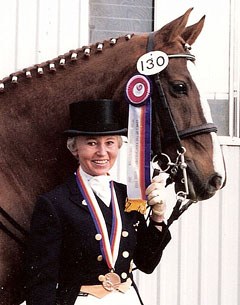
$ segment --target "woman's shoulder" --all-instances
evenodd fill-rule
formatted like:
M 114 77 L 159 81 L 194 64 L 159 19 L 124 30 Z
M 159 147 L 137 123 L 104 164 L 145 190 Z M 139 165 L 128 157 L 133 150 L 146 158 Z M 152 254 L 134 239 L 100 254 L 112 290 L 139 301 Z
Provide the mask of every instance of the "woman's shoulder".
M 117 189 L 121 191 L 125 191 L 126 193 L 127 187 L 124 183 L 123 183 L 116 181 L 114 181 L 114 185 L 115 189 Z
M 58 185 L 51 190 L 40 195 L 39 197 L 43 197 L 47 198 L 52 201 L 55 201 L 56 199 L 63 198 L 67 196 L 69 196 L 69 194 L 78 192 L 78 189 L 76 181 L 75 174 L 73 174 L 67 178 L 64 182 Z

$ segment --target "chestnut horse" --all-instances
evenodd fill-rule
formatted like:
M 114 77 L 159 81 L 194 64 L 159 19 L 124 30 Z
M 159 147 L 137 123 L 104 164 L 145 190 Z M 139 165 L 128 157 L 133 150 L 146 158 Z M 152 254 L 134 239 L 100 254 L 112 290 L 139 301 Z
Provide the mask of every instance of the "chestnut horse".
M 1 141 L 0 160 L 0 205 L 2 209 L 0 215 L 1 224 L 0 239 L 0 305 L 13 305 L 21 303 L 24 279 L 22 267 L 25 233 L 28 229 L 32 211 L 36 196 L 41 193 L 49 190 L 59 183 L 75 169 L 76 165 L 65 148 L 65 140 L 60 134 L 69 126 L 68 105 L 75 101 L 103 98 L 112 99 L 118 103 L 119 115 L 123 126 L 127 127 L 128 107 L 124 99 L 125 86 L 130 77 L 136 73 L 136 62 L 149 48 L 149 34 L 129 35 L 71 51 L 50 61 L 14 73 L 0 81 L 0 137 Z M 185 149 L 185 160 L 187 167 L 189 193 L 188 198 L 195 200 L 203 200 L 211 197 L 223 186 L 225 178 L 223 160 L 207 105 L 202 102 L 196 86 L 189 72 L 188 63 L 194 58 L 189 52 L 190 46 L 194 43 L 201 31 L 204 23 L 204 17 L 193 26 L 186 26 L 191 8 L 185 14 L 153 33 L 150 45 L 153 50 L 161 50 L 169 56 L 169 64 L 159 75 L 158 83 L 153 85 L 153 130 L 152 135 L 154 155 L 164 153 L 174 160 L 178 157 L 179 150 L 174 141 L 169 140 L 168 131 L 168 121 L 162 110 L 158 108 L 158 89 L 162 86 L 170 111 L 170 115 L 181 139 L 181 144 Z M 177 191 L 182 189 L 182 175 L 177 173 L 173 178 Z

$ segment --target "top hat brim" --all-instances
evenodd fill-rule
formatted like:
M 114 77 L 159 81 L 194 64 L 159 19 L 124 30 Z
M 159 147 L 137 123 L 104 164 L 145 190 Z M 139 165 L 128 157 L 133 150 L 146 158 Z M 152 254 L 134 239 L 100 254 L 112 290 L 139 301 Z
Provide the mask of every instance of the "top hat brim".
M 127 128 L 124 128 L 122 129 L 110 131 L 95 131 L 97 132 L 85 131 L 74 130 L 72 129 L 66 130 L 62 133 L 65 135 L 69 137 L 75 137 L 83 135 L 81 136 L 96 136 L 113 135 L 120 135 L 127 136 Z

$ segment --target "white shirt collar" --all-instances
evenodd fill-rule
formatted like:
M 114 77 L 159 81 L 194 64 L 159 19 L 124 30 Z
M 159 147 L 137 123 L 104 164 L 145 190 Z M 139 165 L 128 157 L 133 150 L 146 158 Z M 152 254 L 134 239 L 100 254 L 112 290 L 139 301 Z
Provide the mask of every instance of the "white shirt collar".
M 101 198 L 104 203 L 108 206 L 110 206 L 111 196 L 110 186 L 109 183 L 111 179 L 110 175 L 106 175 L 94 176 L 87 174 L 80 166 L 80 173 L 88 182 L 91 187 L 96 195 L 100 198 Z M 91 182 L 89 181 L 92 180 Z

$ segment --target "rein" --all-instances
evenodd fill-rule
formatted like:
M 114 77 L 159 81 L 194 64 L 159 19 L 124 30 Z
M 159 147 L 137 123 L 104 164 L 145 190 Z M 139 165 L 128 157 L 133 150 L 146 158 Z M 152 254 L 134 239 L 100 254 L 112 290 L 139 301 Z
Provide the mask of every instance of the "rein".
M 26 237 L 28 236 L 28 232 L 11 217 L 1 206 L 0 208 L 0 215 L 2 215 L 5 220 L 17 231 L 23 235 L 25 237 Z M 25 243 L 14 233 L 1 221 L 0 222 L 0 229 L 5 233 L 12 239 L 16 241 L 21 247 L 25 248 Z
M 181 140 L 186 138 L 205 133 L 217 132 L 217 128 L 215 124 L 211 123 L 206 123 L 179 131 L 174 120 L 160 80 L 160 72 L 152 76 L 156 86 L 158 98 L 156 100 L 153 104 L 153 113 L 155 121 L 154 132 L 155 142 L 154 140 L 153 150 L 156 155 L 154 156 L 152 161 L 156 160 L 161 170 L 157 169 L 154 169 L 154 175 L 159 174 L 160 170 L 165 172 L 170 171 L 168 180 L 167 181 L 167 185 L 173 182 L 176 175 L 180 169 L 182 172 L 185 191 L 177 192 L 177 201 L 172 213 L 167 222 L 167 225 L 170 226 L 174 220 L 178 219 L 179 216 L 195 201 L 189 200 L 182 206 L 182 202 L 187 199 L 187 195 L 189 194 L 188 185 L 187 170 L 186 172 L 187 165 L 185 162 L 184 155 L 186 150 L 182 145 Z M 160 127 L 161 125 L 164 130 L 164 143 L 170 143 L 174 145 L 176 149 L 177 155 L 175 162 L 172 162 L 169 156 L 163 153 Z M 167 55 L 169 59 L 174 58 L 184 58 L 193 61 L 195 60 L 195 56 L 189 53 L 181 53 L 177 54 L 173 54 Z M 150 52 L 154 50 L 154 31 L 148 35 L 147 52 Z M 161 169 L 162 164 L 164 159 L 168 160 L 166 161 L 167 166 L 165 169 Z M 187 52 L 190 48 L 190 46 L 186 43 L 185 48 Z M 167 124 L 167 128 L 164 129 L 165 124 L 161 121 L 161 117 Z

